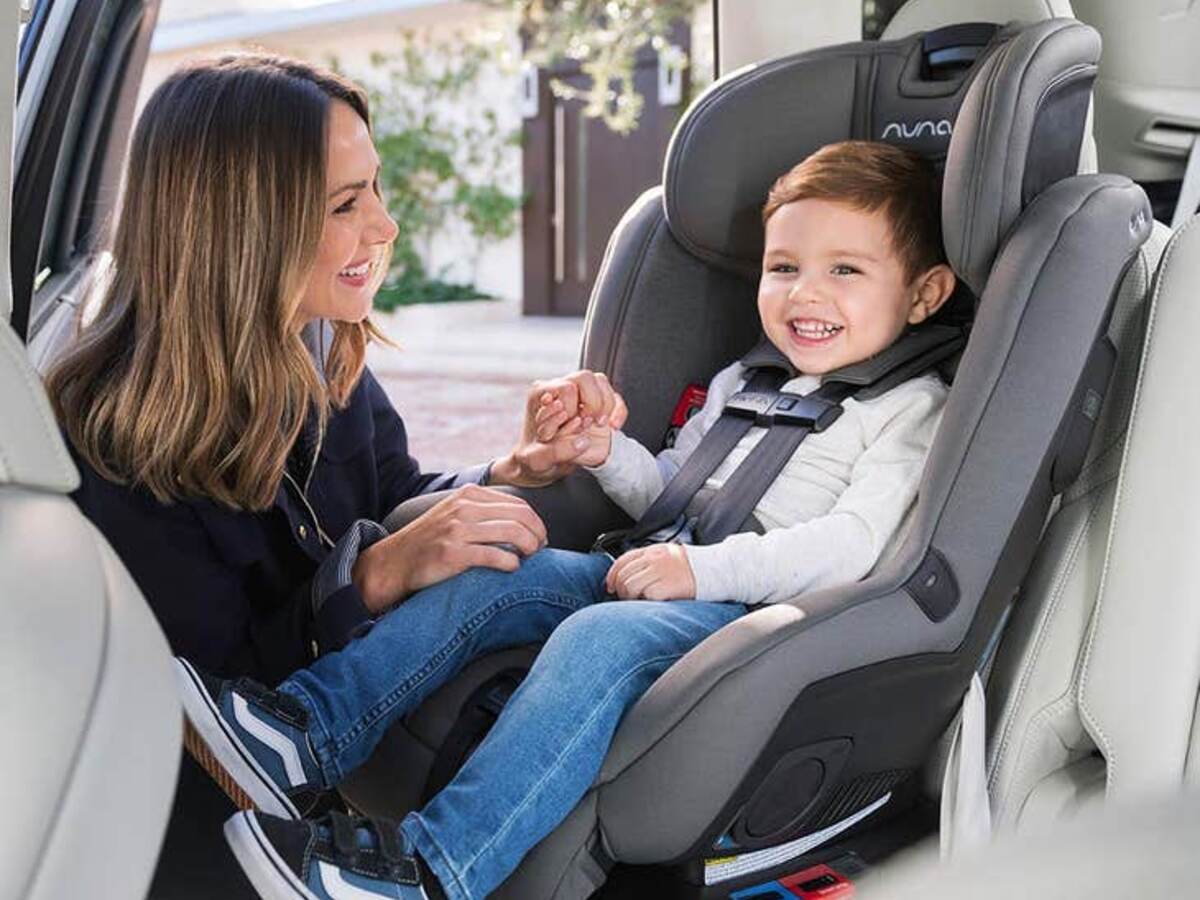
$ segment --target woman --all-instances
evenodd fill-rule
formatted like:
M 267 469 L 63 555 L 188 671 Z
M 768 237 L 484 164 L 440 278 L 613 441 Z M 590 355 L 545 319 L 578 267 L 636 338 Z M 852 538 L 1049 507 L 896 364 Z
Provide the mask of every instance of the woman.
M 481 484 L 544 484 L 562 472 L 535 441 L 530 415 L 521 447 L 501 460 L 456 474 L 423 474 L 407 451 L 405 427 L 363 361 L 367 342 L 381 337 L 367 318 L 397 231 L 378 192 L 379 169 L 364 94 L 339 77 L 293 61 L 250 55 L 199 64 L 174 73 L 150 98 L 133 136 L 124 199 L 115 237 L 113 270 L 94 318 L 47 378 L 48 390 L 82 475 L 76 501 L 119 553 L 152 607 L 174 651 L 212 672 L 275 684 L 323 652 L 341 646 L 413 592 L 475 566 L 510 572 L 546 541 L 545 527 L 527 503 Z M 504 628 L 505 605 L 482 593 L 421 619 L 420 635 L 431 655 L 446 635 L 467 635 L 462 661 L 496 644 L 538 641 L 572 610 L 572 598 L 545 604 L 544 615 L 525 628 Z M 407 527 L 389 537 L 376 523 L 408 497 L 446 488 L 458 489 Z M 402 605 L 389 615 L 421 615 Z
M 544 525 L 523 501 L 478 484 L 545 482 L 520 451 L 492 464 L 449 475 L 423 474 L 407 452 L 405 426 L 364 364 L 365 345 L 381 336 L 367 318 L 397 231 L 381 200 L 365 96 L 345 80 L 289 60 L 240 56 L 179 71 L 156 92 L 142 115 L 131 147 L 128 182 L 113 251 L 114 273 L 95 318 L 48 377 L 48 389 L 83 476 L 76 500 L 118 551 L 150 602 L 174 650 L 213 672 L 275 683 L 326 649 L 337 647 L 376 616 L 412 592 L 475 565 L 510 570 L 545 541 Z M 374 523 L 410 496 L 457 486 L 457 493 L 390 538 Z

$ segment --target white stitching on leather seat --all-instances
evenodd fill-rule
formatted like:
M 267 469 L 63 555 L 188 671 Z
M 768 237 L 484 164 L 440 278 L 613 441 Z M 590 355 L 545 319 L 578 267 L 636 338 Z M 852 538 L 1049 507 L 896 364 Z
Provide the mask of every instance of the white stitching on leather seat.
M 1112 522 L 1098 596 L 1086 643 L 1078 694 L 1081 719 L 1095 739 L 1107 761 L 1107 784 L 1110 788 L 1116 778 L 1118 759 L 1111 740 L 1087 701 L 1087 689 L 1091 672 L 1091 660 L 1104 609 L 1109 571 L 1112 559 L 1112 551 L 1121 523 L 1120 515 L 1126 482 L 1126 470 L 1132 445 L 1132 437 L 1122 462 L 1114 504 Z M 1174 251 L 1186 233 L 1200 221 L 1200 217 L 1193 217 L 1178 230 L 1167 245 L 1159 264 L 1151 299 L 1142 357 L 1143 361 L 1149 358 L 1156 335 L 1155 328 L 1159 300 Z M 1144 364 L 1140 369 L 1129 424 L 1129 432 L 1131 436 L 1137 433 L 1136 426 L 1141 409 L 1141 398 L 1146 371 Z

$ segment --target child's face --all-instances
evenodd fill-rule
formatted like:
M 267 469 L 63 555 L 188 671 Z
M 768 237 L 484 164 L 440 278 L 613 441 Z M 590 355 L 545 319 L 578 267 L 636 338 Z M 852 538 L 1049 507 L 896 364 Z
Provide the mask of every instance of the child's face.
M 953 287 L 953 276 L 947 266 L 938 266 L 910 282 L 893 245 L 890 222 L 882 211 L 867 213 L 836 202 L 819 199 L 803 199 L 782 205 L 766 223 L 763 269 L 758 296 L 759 313 L 766 335 L 802 373 L 819 375 L 865 359 L 891 345 L 907 324 L 922 321 L 946 298 L 941 296 L 930 309 L 927 279 L 933 273 L 950 281 L 946 296 Z

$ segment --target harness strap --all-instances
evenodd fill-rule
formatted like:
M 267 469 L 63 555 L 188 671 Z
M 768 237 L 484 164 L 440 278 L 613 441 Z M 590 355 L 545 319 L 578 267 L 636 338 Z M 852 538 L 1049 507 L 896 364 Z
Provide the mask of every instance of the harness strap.
M 809 434 L 827 427 L 840 416 L 842 402 L 860 388 L 843 382 L 828 382 L 804 397 L 782 393 L 772 404 L 767 431 L 712 499 L 695 523 L 692 535 L 696 544 L 714 544 L 741 530 L 761 498 Z M 787 415 L 796 408 L 797 415 Z
M 625 546 L 631 546 L 643 541 L 654 533 L 679 521 L 693 497 L 755 423 L 752 417 L 723 414 L 708 432 L 692 454 L 634 526 L 618 536 Z M 742 393 L 747 394 L 777 390 L 787 378 L 786 372 L 765 369 L 756 371 Z

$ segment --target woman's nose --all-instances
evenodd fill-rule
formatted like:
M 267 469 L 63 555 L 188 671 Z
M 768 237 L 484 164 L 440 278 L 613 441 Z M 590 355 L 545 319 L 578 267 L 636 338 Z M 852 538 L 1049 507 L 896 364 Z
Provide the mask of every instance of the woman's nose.
M 398 235 L 398 226 L 389 213 L 382 199 L 377 199 L 374 213 L 370 226 L 370 237 L 372 243 L 392 243 Z

